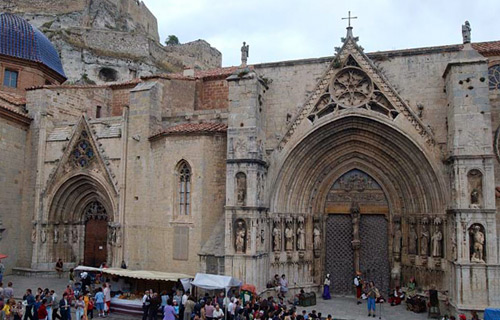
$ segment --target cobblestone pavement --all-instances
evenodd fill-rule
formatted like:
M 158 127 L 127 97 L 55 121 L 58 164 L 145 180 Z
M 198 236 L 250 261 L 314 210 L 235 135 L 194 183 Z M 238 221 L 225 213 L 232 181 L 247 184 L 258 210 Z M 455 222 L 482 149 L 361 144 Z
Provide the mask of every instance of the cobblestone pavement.
M 316 306 L 306 307 L 298 307 L 298 311 L 307 310 L 308 313 L 313 309 L 321 313 L 324 318 L 330 313 L 334 319 L 348 320 L 369 319 L 379 319 L 380 311 L 380 306 L 377 304 L 377 316 L 374 318 L 368 318 L 367 306 L 365 300 L 361 305 L 357 305 L 355 299 L 351 297 L 339 297 L 335 296 L 330 300 L 323 300 L 319 295 Z M 67 278 L 62 279 L 56 278 L 34 278 L 10 275 L 4 277 L 4 283 L 13 282 L 14 293 L 16 298 L 21 298 L 27 288 L 31 288 L 34 292 L 38 287 L 53 289 L 61 296 L 68 282 Z M 422 320 L 427 319 L 427 313 L 418 314 L 407 311 L 404 305 L 392 307 L 385 303 L 382 308 L 382 312 L 381 319 L 390 320 Z M 138 319 L 141 317 L 137 317 L 118 314 L 112 314 L 106 319 L 121 319 L 125 320 L 134 319 Z M 101 319 L 96 317 L 95 319 Z

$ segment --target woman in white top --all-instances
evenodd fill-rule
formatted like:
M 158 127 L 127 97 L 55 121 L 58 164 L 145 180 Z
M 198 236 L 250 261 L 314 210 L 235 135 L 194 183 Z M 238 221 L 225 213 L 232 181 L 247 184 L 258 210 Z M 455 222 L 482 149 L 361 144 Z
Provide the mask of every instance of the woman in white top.
M 324 287 L 323 294 L 322 296 L 324 300 L 328 300 L 331 299 L 330 290 L 330 274 L 327 274 L 325 279 L 324 282 Z

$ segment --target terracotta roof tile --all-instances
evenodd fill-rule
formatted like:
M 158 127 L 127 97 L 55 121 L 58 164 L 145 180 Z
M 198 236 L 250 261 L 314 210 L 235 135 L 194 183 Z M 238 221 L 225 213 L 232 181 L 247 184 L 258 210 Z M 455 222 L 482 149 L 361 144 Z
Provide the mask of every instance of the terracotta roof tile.
M 227 133 L 227 125 L 223 123 L 214 123 L 208 122 L 206 123 L 186 123 L 173 126 L 166 129 L 154 135 L 149 138 L 150 140 L 158 138 L 162 136 L 168 135 L 187 134 L 197 134 L 220 133 Z
M 496 55 L 500 55 L 500 41 L 492 41 L 488 42 L 484 42 L 472 43 L 472 47 L 478 51 L 480 53 L 486 56 Z
M 32 119 L 28 114 L 20 111 L 15 107 L 11 106 L 8 105 L 0 102 L 0 108 L 8 111 L 24 118 L 31 121 Z
M 16 94 L 4 92 L 5 91 L 0 91 L 0 99 L 5 101 L 11 104 L 20 106 L 26 104 L 26 99 L 23 97 Z
M 30 87 L 25 90 L 48 89 L 79 89 L 102 88 L 117 88 L 135 85 L 143 81 L 140 79 L 134 79 L 129 81 L 123 82 L 116 82 L 105 84 L 94 85 L 88 84 L 84 85 L 78 84 L 71 84 L 49 85 L 43 85 Z

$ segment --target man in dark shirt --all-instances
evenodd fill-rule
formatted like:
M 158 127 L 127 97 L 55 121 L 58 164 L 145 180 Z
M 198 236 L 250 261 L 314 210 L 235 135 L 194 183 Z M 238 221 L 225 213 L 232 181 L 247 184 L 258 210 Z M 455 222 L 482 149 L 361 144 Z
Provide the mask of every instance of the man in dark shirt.
M 149 318 L 147 319 L 153 320 L 157 320 L 158 311 L 159 307 L 161 304 L 161 298 L 156 291 L 152 296 L 150 300 L 149 311 Z
M 32 290 L 27 288 L 26 293 L 23 297 L 23 300 L 26 300 L 27 303 L 26 308 L 25 314 L 23 319 L 25 320 L 29 318 L 30 320 L 34 320 L 34 316 L 33 311 L 35 303 L 35 299 L 33 295 L 32 294 Z
M 59 302 L 61 318 L 63 320 L 67 320 L 69 319 L 69 315 L 71 308 L 71 306 L 68 299 L 68 295 L 66 292 L 63 294 L 63 298 Z

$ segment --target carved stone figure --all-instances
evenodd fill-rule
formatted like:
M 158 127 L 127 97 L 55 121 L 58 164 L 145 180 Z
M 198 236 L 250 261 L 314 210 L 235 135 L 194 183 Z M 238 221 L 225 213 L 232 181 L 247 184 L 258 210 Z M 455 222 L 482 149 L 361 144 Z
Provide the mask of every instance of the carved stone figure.
M 435 257 L 441 257 L 442 255 L 441 245 L 443 237 L 442 232 L 441 232 L 438 227 L 434 232 L 431 238 L 432 242 L 432 256 Z
M 239 220 L 237 223 L 237 225 L 235 237 L 235 244 L 236 252 L 239 253 L 244 253 L 245 251 L 246 228 L 243 221 Z
M 471 207 L 474 208 L 478 208 L 479 206 L 479 193 L 477 189 L 473 189 L 470 196 Z
M 117 247 L 121 247 L 121 235 L 122 231 L 120 227 L 117 227 L 116 229 L 116 233 L 115 244 Z
M 36 226 L 33 226 L 31 235 L 31 239 L 32 243 L 35 243 L 36 241 Z
M 409 254 L 413 254 L 413 255 L 417 253 L 417 243 L 418 237 L 413 224 L 410 224 L 409 237 L 408 250 Z
M 474 225 L 470 231 L 470 233 L 472 237 L 473 242 L 472 247 L 473 253 L 471 257 L 471 262 L 477 262 L 484 263 L 484 250 L 485 238 L 484 234 L 481 230 L 481 227 L 478 225 Z
M 423 224 L 422 227 L 420 242 L 420 254 L 423 256 L 428 256 L 429 235 L 429 232 L 426 224 Z
M 293 231 L 289 222 L 286 226 L 285 231 L 285 250 L 288 251 L 292 251 L 293 249 Z
M 394 233 L 393 242 L 393 252 L 396 259 L 399 260 L 401 255 L 401 244 L 402 234 L 401 230 L 400 225 L 399 223 L 395 223 L 395 227 L 396 229 Z
M 66 243 L 68 242 L 69 238 L 69 236 L 67 228 L 64 228 L 63 235 L 63 242 Z
M 54 227 L 53 235 L 53 239 L 54 243 L 58 243 L 59 239 L 59 231 L 57 226 Z
M 241 64 L 242 66 L 246 66 L 247 65 L 247 61 L 249 56 L 249 45 L 246 44 L 246 42 L 243 42 L 243 44 L 241 48 Z
M 273 229 L 273 251 L 280 251 L 281 249 L 281 231 L 279 228 L 278 224 L 275 224 L 274 228 Z
M 470 23 L 467 21 L 466 20 L 464 25 L 462 25 L 462 30 L 463 42 L 464 44 L 472 42 L 471 41 L 471 30 Z
M 47 238 L 47 233 L 46 229 L 42 227 L 41 234 L 41 242 L 44 243 L 46 242 Z
M 245 205 L 246 195 L 247 182 L 246 181 L 246 176 L 244 173 L 240 172 L 236 174 L 237 194 L 237 203 L 242 206 Z
M 297 231 L 297 249 L 300 250 L 305 250 L 305 230 L 302 222 L 301 224 L 299 224 Z
M 74 228 L 73 226 L 71 233 L 72 241 L 73 243 L 77 243 L 78 241 L 78 231 L 76 225 Z
M 313 232 L 313 246 L 314 250 L 320 250 L 321 248 L 321 232 L 318 226 L 315 226 Z

